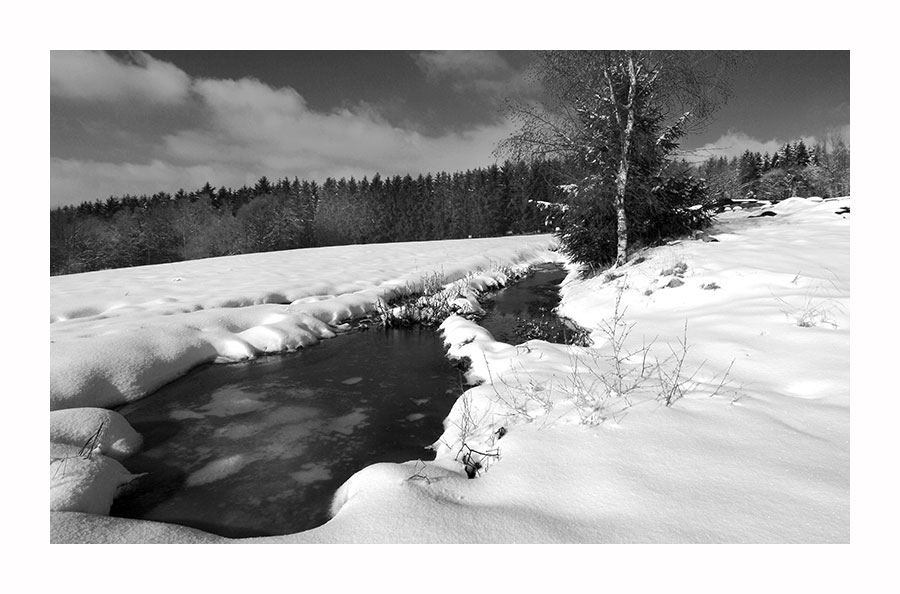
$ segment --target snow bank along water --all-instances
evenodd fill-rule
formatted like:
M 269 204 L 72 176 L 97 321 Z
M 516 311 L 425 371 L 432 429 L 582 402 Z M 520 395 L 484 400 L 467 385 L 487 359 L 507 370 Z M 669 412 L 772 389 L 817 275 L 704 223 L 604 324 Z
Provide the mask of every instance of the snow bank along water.
M 420 326 L 405 328 L 382 328 L 352 333 L 300 351 L 245 364 L 204 366 L 147 397 L 118 409 L 145 438 L 146 446 L 126 463 L 130 471 L 145 474 L 113 502 L 110 516 L 173 522 L 233 538 L 294 533 L 323 525 L 328 519 L 332 495 L 355 472 L 374 463 L 433 459 L 430 447 L 443 430 L 443 421 L 464 387 L 459 372 L 446 358 L 441 339 L 432 328 Z M 405 312 L 405 317 L 427 317 L 431 306 L 463 300 L 467 312 L 479 305 L 455 295 L 479 293 L 489 313 L 478 322 L 495 332 L 499 329 L 507 342 L 523 342 L 521 323 L 536 317 L 540 321 L 552 319 L 548 312 L 559 302 L 558 285 L 567 274 L 558 265 L 534 266 L 527 276 L 486 295 L 482 291 L 502 280 L 491 277 L 465 279 L 466 286 L 442 296 L 417 299 L 424 302 Z
M 600 542 L 847 542 L 849 538 L 849 199 L 826 201 L 794 198 L 761 210 L 772 215 L 752 220 L 743 212 L 720 215 L 710 242 L 685 241 L 646 251 L 625 267 L 584 281 L 571 276 L 564 286 L 561 313 L 593 331 L 593 348 L 585 349 L 532 341 L 515 347 L 496 342 L 490 334 L 465 319 L 453 318 L 443 324 L 451 355 L 471 359 L 470 379 L 484 383 L 463 395 L 451 413 L 443 439 L 445 457 L 475 456 L 481 465 L 505 466 L 512 455 L 528 474 L 529 486 L 550 499 L 541 515 L 582 518 Z M 598 426 L 598 431 L 567 450 L 556 431 L 569 425 Z M 552 501 L 553 481 L 565 482 L 564 476 L 582 484 L 566 492 L 565 501 Z M 546 489 L 533 477 L 549 474 Z M 530 464 L 520 457 L 535 456 Z
M 477 290 L 496 283 L 506 267 L 524 267 L 548 259 L 553 241 L 548 235 L 475 240 L 407 243 L 382 246 L 354 246 L 247 255 L 166 265 L 89 273 L 51 279 L 51 311 L 50 406 L 55 413 L 67 413 L 68 424 L 80 427 L 51 433 L 51 440 L 82 446 L 96 433 L 102 441 L 118 432 L 118 425 L 88 412 L 96 407 L 115 407 L 141 398 L 202 363 L 243 361 L 264 353 L 290 351 L 335 336 L 335 325 L 371 313 L 379 302 L 422 282 L 424 277 L 440 274 L 447 280 L 465 282 Z M 130 478 L 106 457 L 107 451 L 92 445 L 52 455 L 57 467 L 51 469 L 51 479 L 57 487 L 68 489 L 55 509 L 107 512 L 115 488 Z M 87 478 L 103 475 L 108 495 L 99 507 L 87 501 L 88 487 L 64 487 L 60 477 L 82 467 Z M 115 452 L 133 451 L 135 444 L 127 442 Z M 102 482 L 84 479 L 96 491 Z M 86 493 L 75 498 L 73 491 Z
M 370 313 L 378 302 L 436 272 L 451 282 L 479 269 L 488 274 L 502 265 L 525 266 L 547 260 L 552 237 L 538 236 L 321 248 L 246 255 L 53 277 L 51 281 L 50 410 L 88 406 L 114 407 L 140 398 L 205 361 L 243 361 L 259 354 L 293 350 L 333 336 L 333 325 Z
M 593 347 L 575 347 L 534 340 L 518 345 L 499 343 L 483 327 L 456 316 L 442 324 L 451 355 L 470 359 L 469 378 L 482 383 L 460 396 L 446 420 L 434 462 L 372 465 L 352 476 L 335 495 L 333 519 L 319 528 L 287 536 L 258 539 L 267 542 L 849 542 L 849 481 L 850 199 L 835 200 L 791 199 L 767 208 L 774 216 L 749 218 L 761 210 L 722 213 L 705 241 L 684 241 L 646 251 L 614 273 L 583 280 L 573 275 L 564 283 L 561 314 L 592 330 Z M 120 542 L 224 542 L 220 538 L 179 527 L 68 512 L 55 514 L 51 523 L 54 540 Z M 469 480 L 459 464 L 466 456 L 479 480 Z

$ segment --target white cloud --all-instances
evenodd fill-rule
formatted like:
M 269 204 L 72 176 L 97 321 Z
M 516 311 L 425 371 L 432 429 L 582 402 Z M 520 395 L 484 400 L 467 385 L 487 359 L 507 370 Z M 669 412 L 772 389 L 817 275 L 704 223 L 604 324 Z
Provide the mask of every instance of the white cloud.
M 106 163 L 51 159 L 51 193 L 54 205 L 124 194 L 151 194 L 161 190 L 173 192 L 180 188 L 195 189 L 208 181 L 215 186 L 239 187 L 245 184 L 251 185 L 263 174 L 273 180 L 284 177 L 322 181 L 327 177 L 370 177 L 377 172 L 384 176 L 463 170 L 487 165 L 493 161 L 492 153 L 498 141 L 510 134 L 513 129 L 506 123 L 483 126 L 462 132 L 433 137 L 391 125 L 371 106 L 365 105 L 322 112 L 311 110 L 301 95 L 289 88 L 276 89 L 254 79 L 228 80 L 201 79 L 194 82 L 192 91 L 201 102 L 205 116 L 196 120 L 204 124 L 167 135 L 161 142 L 156 160 L 148 164 Z
M 50 83 L 51 96 L 72 99 L 108 101 L 137 100 L 166 103 L 174 103 L 182 101 L 187 97 L 191 81 L 187 74 L 172 64 L 160 61 L 140 52 L 132 53 L 129 61 L 118 61 L 105 52 L 90 51 L 52 51 L 50 59 Z
M 729 158 L 739 156 L 747 150 L 754 152 L 774 154 L 784 142 L 777 139 L 762 141 L 751 137 L 743 132 L 730 131 L 714 142 L 708 143 L 694 151 L 694 160 L 703 160 L 713 157 L 724 157 Z
M 729 159 L 733 157 L 740 157 L 745 151 L 773 154 L 786 143 L 801 140 L 808 146 L 812 148 L 818 141 L 818 137 L 811 135 L 807 135 L 800 138 L 760 140 L 752 137 L 743 132 L 730 130 L 714 142 L 705 144 L 684 157 L 693 162 L 703 161 L 711 157 L 725 157 Z M 839 131 L 846 131 L 845 139 L 849 139 L 849 125 Z
M 435 138 L 391 125 L 370 106 L 364 105 L 325 112 L 311 111 L 301 96 L 291 89 L 275 89 L 255 80 L 244 79 L 237 81 L 202 80 L 194 86 L 209 112 L 210 127 L 181 131 L 165 138 L 165 152 L 171 157 L 190 164 L 214 162 L 236 166 L 243 165 L 268 176 L 288 175 L 323 177 L 329 175 L 361 175 L 425 172 L 457 166 L 475 167 L 489 160 L 494 143 L 508 132 L 503 126 L 487 126 L 459 134 L 451 134 Z

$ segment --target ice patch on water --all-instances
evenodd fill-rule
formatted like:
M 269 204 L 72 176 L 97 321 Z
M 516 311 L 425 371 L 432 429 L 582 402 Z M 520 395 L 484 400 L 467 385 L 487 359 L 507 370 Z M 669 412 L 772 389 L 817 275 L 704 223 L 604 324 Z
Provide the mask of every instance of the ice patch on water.
M 262 453 L 270 460 L 286 460 L 304 455 L 306 448 L 303 444 L 294 442 L 290 443 L 285 443 L 273 440 L 262 447 Z
M 189 475 L 186 481 L 186 486 L 197 486 L 210 483 L 225 478 L 238 472 L 252 462 L 256 460 L 256 457 L 242 454 L 237 454 L 212 461 L 199 470 Z
M 360 408 L 348 414 L 333 420 L 330 426 L 331 431 L 346 435 L 352 434 L 356 427 L 361 425 L 367 419 L 367 415 Z
M 231 416 L 260 410 L 269 408 L 273 405 L 260 401 L 266 396 L 263 394 L 257 394 L 239 389 L 231 388 L 225 388 L 215 392 L 212 396 L 208 404 L 199 409 L 207 411 L 207 414 L 219 417 Z
M 290 477 L 298 483 L 303 485 L 330 479 L 332 476 L 329 468 L 309 463 L 303 466 L 301 470 L 290 474 Z
M 246 424 L 236 423 L 234 424 L 229 424 L 216 430 L 213 435 L 218 438 L 223 438 L 231 440 L 242 440 L 247 438 L 260 432 L 263 427 L 256 424 Z
M 305 399 L 311 399 L 317 396 L 318 391 L 310 388 L 301 387 L 296 389 L 291 392 L 291 396 L 296 398 Z
M 425 415 L 420 413 L 412 413 L 406 417 L 406 420 L 410 422 L 415 422 L 425 418 Z
M 304 424 L 300 425 L 288 425 L 281 427 L 271 435 L 262 449 L 269 458 L 287 459 L 303 455 L 306 449 L 308 440 L 314 435 L 314 428 L 309 424 Z

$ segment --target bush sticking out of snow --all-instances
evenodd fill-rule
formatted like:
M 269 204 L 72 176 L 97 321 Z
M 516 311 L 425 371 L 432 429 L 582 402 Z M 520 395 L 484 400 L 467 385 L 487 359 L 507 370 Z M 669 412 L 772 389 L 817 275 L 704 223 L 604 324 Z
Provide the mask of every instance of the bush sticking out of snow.
M 688 267 L 685 262 L 681 261 L 676 264 L 670 268 L 665 269 L 660 272 L 660 276 L 668 276 L 683 277 Z
M 591 344 L 590 332 L 570 321 L 554 315 L 526 319 L 518 318 L 516 325 L 516 335 L 526 341 L 535 340 L 541 340 L 570 345 L 587 346 Z
M 437 325 L 454 312 L 460 301 L 469 303 L 464 297 L 465 283 L 456 282 L 447 284 L 442 272 L 435 272 L 424 276 L 416 283 L 407 283 L 405 287 L 396 291 L 389 300 L 379 299 L 376 304 L 376 321 L 384 327 L 402 327 L 417 324 L 428 326 Z
M 502 287 L 512 280 L 528 273 L 526 268 L 515 268 L 507 266 L 498 266 L 489 271 L 475 271 L 452 283 L 445 283 L 445 279 L 441 272 L 423 276 L 419 282 L 414 284 L 407 284 L 405 288 L 398 291 L 389 302 L 381 299 L 376 304 L 376 321 L 386 327 L 402 327 L 417 324 L 428 326 L 437 326 L 452 315 L 461 315 L 467 317 L 476 317 L 485 314 L 478 301 L 482 293 Z
M 450 449 L 453 454 L 453 461 L 460 464 L 467 477 L 471 479 L 475 478 L 485 471 L 492 462 L 500 459 L 500 451 L 495 445 L 499 434 L 492 424 L 487 421 L 486 410 L 477 408 L 474 404 L 474 400 L 471 396 L 464 394 L 456 403 L 448 419 L 455 429 L 456 437 Z
M 847 312 L 837 298 L 840 294 L 840 290 L 833 279 L 827 282 L 820 280 L 811 282 L 807 287 L 805 295 L 800 296 L 796 295 L 787 297 L 774 296 L 786 318 L 802 328 L 812 328 L 827 324 L 836 330 L 839 326 L 837 319 L 844 316 Z M 799 272 L 790 283 L 796 286 L 803 278 Z

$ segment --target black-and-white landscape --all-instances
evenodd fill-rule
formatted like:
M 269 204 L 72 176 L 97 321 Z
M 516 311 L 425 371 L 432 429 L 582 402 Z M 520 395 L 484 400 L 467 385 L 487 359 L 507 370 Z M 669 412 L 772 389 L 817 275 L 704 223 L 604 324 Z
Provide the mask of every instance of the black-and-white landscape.
M 849 51 L 689 52 L 612 50 L 591 52 L 461 51 L 119 52 L 59 50 L 50 53 L 50 542 L 56 543 L 351 543 L 848 543 L 850 539 L 850 317 Z M 501 341 L 481 323 L 509 289 L 548 263 L 564 270 L 562 283 L 531 287 L 510 306 L 512 332 Z M 383 333 L 361 349 L 409 348 L 395 371 L 350 348 L 348 334 Z M 310 367 L 310 379 L 271 380 L 241 370 L 260 365 Z M 445 348 L 445 366 L 417 359 L 422 332 Z M 251 519 L 260 515 L 291 509 L 289 528 Z M 401 401 L 389 414 L 381 402 L 392 395 Z M 193 488 L 197 498 L 172 503 Z

